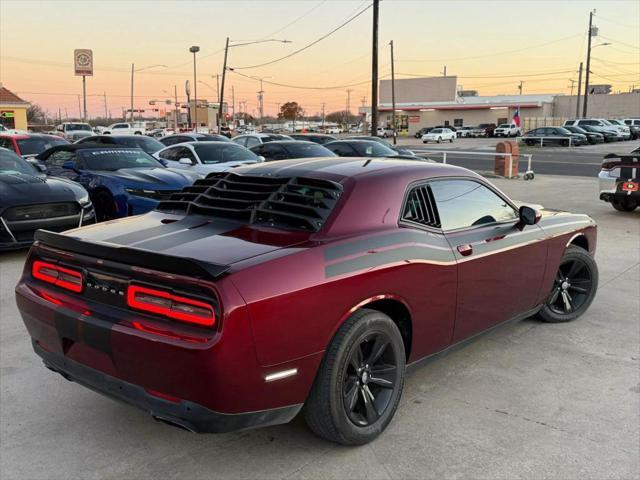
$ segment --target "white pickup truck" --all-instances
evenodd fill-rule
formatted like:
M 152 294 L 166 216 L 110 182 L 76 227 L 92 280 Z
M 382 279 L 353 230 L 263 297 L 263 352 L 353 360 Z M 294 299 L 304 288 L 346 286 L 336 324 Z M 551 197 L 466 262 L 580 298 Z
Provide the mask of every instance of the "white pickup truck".
M 145 132 L 145 128 L 144 124 L 128 123 L 114 123 L 104 128 L 103 134 L 124 135 L 143 135 Z
M 509 124 L 500 124 L 494 131 L 494 137 L 516 137 L 522 135 L 521 129 L 514 122 Z

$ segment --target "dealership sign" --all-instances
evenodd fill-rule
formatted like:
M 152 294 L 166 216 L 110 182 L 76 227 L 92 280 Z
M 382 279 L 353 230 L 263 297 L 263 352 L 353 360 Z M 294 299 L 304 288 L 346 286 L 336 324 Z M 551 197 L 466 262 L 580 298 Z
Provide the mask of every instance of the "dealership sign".
M 93 57 L 92 50 L 88 49 L 74 49 L 74 67 L 76 76 L 93 76 Z

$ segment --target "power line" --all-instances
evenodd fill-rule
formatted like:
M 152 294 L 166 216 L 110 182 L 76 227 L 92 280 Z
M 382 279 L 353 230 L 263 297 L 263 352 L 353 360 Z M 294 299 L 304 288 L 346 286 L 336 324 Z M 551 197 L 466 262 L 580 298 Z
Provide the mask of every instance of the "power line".
M 640 50 L 640 46 L 630 44 L 614 39 L 600 35 L 600 37 L 611 42 L 613 42 L 616 44 L 622 45 L 633 49 Z
M 552 75 L 559 74 L 572 73 L 574 70 L 562 70 L 560 71 L 526 73 L 502 75 L 473 76 L 459 76 L 456 78 L 465 79 L 471 79 L 512 78 L 520 78 L 518 77 L 526 78 L 530 77 Z M 440 76 L 432 75 L 421 74 L 411 73 L 397 73 L 397 75 L 401 75 L 413 77 L 424 77 L 435 78 Z
M 371 81 L 367 80 L 355 83 L 347 84 L 343 85 L 325 86 L 307 86 L 284 84 L 276 82 L 264 80 L 264 83 L 271 85 L 289 88 L 307 90 L 328 90 L 341 89 L 367 84 Z M 235 74 L 250 79 L 257 80 L 253 77 L 234 70 L 230 70 Z M 389 76 L 388 74 L 380 78 L 384 78 Z
M 300 16 L 295 19 L 289 23 L 277 30 L 261 38 L 261 39 L 270 38 L 286 29 L 301 20 L 306 17 L 326 2 L 328 0 L 321 0 L 320 2 Z
M 249 69 L 261 67 L 273 64 L 289 58 L 308 49 L 330 36 L 334 33 L 341 29 L 353 21 L 369 9 L 372 5 L 369 5 L 363 9 L 359 12 L 326 34 L 322 36 L 314 41 L 299 49 L 289 54 L 279 58 L 266 62 L 259 64 L 247 66 L 235 67 L 233 69 Z

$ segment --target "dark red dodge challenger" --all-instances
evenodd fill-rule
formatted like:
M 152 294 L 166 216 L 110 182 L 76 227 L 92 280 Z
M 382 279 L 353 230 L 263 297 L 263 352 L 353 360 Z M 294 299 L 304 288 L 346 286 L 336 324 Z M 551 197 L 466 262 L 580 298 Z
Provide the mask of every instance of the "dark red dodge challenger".
M 265 163 L 211 176 L 176 194 L 148 214 L 107 222 L 61 234 L 39 231 L 16 292 L 18 306 L 37 352 L 48 368 L 73 381 L 146 410 L 157 420 L 198 432 L 220 432 L 288 422 L 302 410 L 311 429 L 324 438 L 344 444 L 361 444 L 376 438 L 390 422 L 399 402 L 407 369 L 503 322 L 536 315 L 547 323 L 574 320 L 588 308 L 597 290 L 598 272 L 593 256 L 596 246 L 596 224 L 587 216 L 518 206 L 485 179 L 465 169 L 452 166 L 390 159 L 333 158 Z

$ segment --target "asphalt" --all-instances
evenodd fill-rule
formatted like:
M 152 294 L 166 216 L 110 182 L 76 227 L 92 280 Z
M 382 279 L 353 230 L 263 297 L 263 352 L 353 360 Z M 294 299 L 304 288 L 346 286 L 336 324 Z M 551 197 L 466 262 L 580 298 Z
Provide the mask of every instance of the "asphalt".
M 534 147 L 520 146 L 519 173 L 525 173 L 528 168 L 528 159 L 523 154 L 532 154 L 531 169 L 537 174 L 597 177 L 604 155 L 611 153 L 627 153 L 636 148 L 640 147 L 640 140 L 574 147 Z M 473 139 L 461 138 L 452 143 L 432 144 L 422 144 L 419 140 L 409 138 L 400 140 L 400 145 L 411 149 L 420 155 L 442 162 L 443 154 L 435 152 L 446 152 L 447 162 L 477 171 L 493 171 L 495 146 L 497 139 Z
M 29 339 L 15 306 L 13 290 L 22 268 L 25 252 L 0 254 L 0 470 L 2 479 L 178 478 L 183 479 L 293 478 L 440 479 L 473 478 L 627 479 L 640 477 L 640 211 L 620 214 L 598 199 L 594 178 L 539 175 L 533 181 L 497 180 L 496 184 L 515 199 L 591 214 L 599 224 L 599 244 L 596 258 L 600 269 L 600 290 L 588 313 L 573 323 L 550 325 L 531 319 L 497 329 L 464 348 L 432 362 L 408 377 L 398 413 L 384 435 L 367 446 L 346 448 L 313 437 L 299 417 L 288 425 L 221 435 L 196 435 L 154 422 L 143 412 L 106 398 L 46 370 L 31 349 Z

